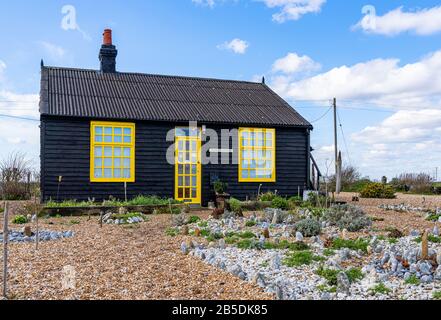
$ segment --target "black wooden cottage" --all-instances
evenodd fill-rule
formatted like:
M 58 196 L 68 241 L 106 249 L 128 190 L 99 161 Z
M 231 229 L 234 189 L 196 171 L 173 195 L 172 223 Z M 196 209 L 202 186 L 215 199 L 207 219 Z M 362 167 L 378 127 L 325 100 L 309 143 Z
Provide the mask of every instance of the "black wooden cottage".
M 112 196 L 123 200 L 126 191 L 129 198 L 141 194 L 175 198 L 189 202 L 205 204 L 213 197 L 213 183 L 217 178 L 229 184 L 228 191 L 235 197 L 240 199 L 255 196 L 259 191 L 276 190 L 283 195 L 295 195 L 311 186 L 310 124 L 264 83 L 172 76 L 116 72 L 115 64 L 117 51 L 111 40 L 111 31 L 106 29 L 100 54 L 101 68 L 97 70 L 74 69 L 42 66 L 40 103 L 41 123 L 41 182 L 42 200 L 88 199 L 103 200 Z M 208 163 L 202 159 L 207 156 L 216 160 Z M 204 150 L 204 144 L 211 140 L 211 147 Z M 218 140 L 211 138 L 214 132 L 220 136 Z M 230 132 L 230 138 L 224 139 L 225 132 Z M 189 126 L 189 120 L 198 124 Z M 229 159 L 227 164 L 220 160 Z

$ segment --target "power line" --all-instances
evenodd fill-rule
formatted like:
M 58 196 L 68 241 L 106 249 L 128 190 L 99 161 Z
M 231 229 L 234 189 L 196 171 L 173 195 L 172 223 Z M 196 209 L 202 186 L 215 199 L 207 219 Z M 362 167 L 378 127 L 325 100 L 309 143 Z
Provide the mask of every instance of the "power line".
M 332 108 L 333 107 L 329 107 L 327 111 L 321 116 L 317 119 L 313 121 L 309 122 L 311 123 L 313 123 L 317 122 L 322 119 L 329 113 Z
M 337 115 L 340 127 L 342 134 L 343 139 L 346 151 L 350 165 L 352 166 L 352 163 L 350 155 L 348 146 L 346 140 L 342 124 L 339 112 L 337 109 Z
M 0 114 L 0 117 L 5 117 L 10 118 L 23 120 L 32 121 L 40 122 L 40 120 L 33 118 L 29 118 L 17 116 L 13 116 L 4 114 Z

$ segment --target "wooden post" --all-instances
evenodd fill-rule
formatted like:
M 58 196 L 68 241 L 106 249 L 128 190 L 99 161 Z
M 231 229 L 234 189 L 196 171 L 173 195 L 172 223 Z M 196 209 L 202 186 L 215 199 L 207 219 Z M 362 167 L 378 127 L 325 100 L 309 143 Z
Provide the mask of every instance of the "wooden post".
M 36 250 L 38 250 L 39 242 L 39 225 L 38 216 L 39 214 L 37 206 L 37 198 L 35 195 L 34 200 L 34 211 L 36 222 Z
M 100 211 L 100 228 L 102 228 L 103 224 L 103 211 Z
M 428 258 L 428 231 L 426 230 L 423 235 L 422 237 L 421 248 L 422 252 L 421 256 L 422 260 L 427 260 Z
M 6 300 L 7 298 L 7 285 L 8 265 L 7 266 L 8 259 L 8 236 L 9 238 L 8 231 L 8 212 L 9 206 L 7 202 L 5 202 L 4 213 L 3 235 L 3 296 Z

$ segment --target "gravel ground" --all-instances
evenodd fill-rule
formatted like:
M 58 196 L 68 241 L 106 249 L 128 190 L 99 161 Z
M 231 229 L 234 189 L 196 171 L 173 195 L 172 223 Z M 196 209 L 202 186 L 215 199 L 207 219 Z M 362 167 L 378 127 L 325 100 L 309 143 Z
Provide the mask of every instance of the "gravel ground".
M 423 214 L 418 212 L 400 212 L 381 209 L 377 206 L 384 204 L 403 204 L 430 209 L 434 209 L 437 207 L 441 207 L 441 196 L 427 196 L 403 194 L 398 193 L 396 199 L 366 199 L 360 198 L 358 202 L 352 202 L 352 197 L 358 195 L 355 193 L 341 193 L 336 199 L 347 202 L 361 207 L 369 216 L 384 219 L 384 221 L 374 221 L 373 226 L 379 230 L 383 230 L 389 227 L 393 227 L 397 228 L 406 234 L 409 234 L 413 229 L 422 232 L 427 229 L 432 230 L 435 225 L 435 222 L 425 220 Z
M 240 280 L 228 273 L 219 270 L 189 256 L 181 255 L 179 248 L 181 242 L 187 240 L 182 236 L 171 238 L 165 235 L 165 229 L 171 224 L 169 215 L 150 216 L 148 222 L 132 227 L 112 225 L 104 225 L 101 230 L 96 218 L 66 218 L 40 219 L 40 227 L 47 230 L 60 231 L 72 230 L 76 234 L 73 238 L 41 243 L 37 252 L 33 243 L 10 243 L 9 290 L 11 299 L 185 299 L 271 299 L 272 295 L 264 293 L 259 287 Z M 67 266 L 75 267 L 75 289 L 62 290 L 63 270 Z M 208 213 L 199 213 L 202 218 Z M 15 230 L 21 227 L 10 225 Z

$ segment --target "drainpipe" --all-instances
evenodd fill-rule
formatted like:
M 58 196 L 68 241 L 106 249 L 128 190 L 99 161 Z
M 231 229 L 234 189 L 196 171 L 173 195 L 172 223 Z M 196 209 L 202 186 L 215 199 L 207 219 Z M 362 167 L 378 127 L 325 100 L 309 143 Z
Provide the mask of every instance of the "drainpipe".
M 310 180 L 311 160 L 311 156 L 310 137 L 310 129 L 307 129 L 307 134 L 306 132 L 307 138 L 307 164 L 306 172 L 307 180 L 306 185 L 308 189 L 311 189 Z

